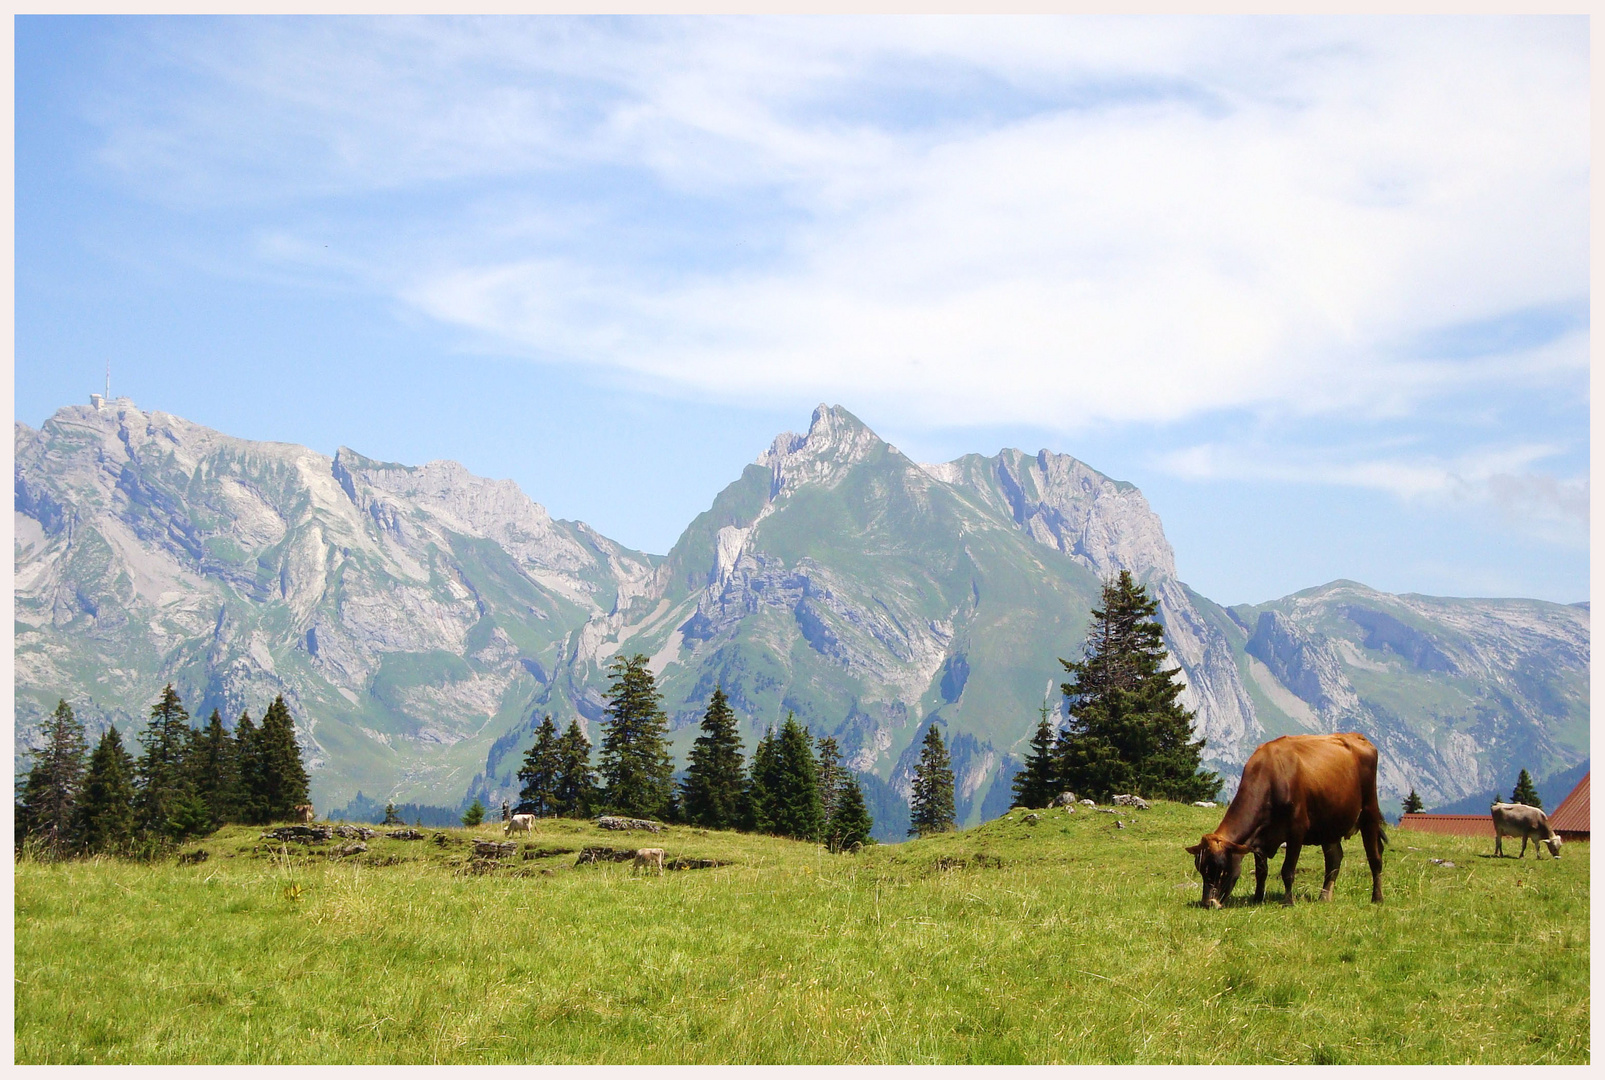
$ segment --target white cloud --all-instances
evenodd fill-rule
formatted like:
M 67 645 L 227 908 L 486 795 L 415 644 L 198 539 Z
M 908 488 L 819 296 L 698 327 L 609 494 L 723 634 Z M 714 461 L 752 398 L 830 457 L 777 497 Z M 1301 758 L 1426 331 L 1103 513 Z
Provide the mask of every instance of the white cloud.
M 110 110 L 107 160 L 178 200 L 409 191 L 430 207 L 352 241 L 366 253 L 366 282 L 511 352 L 629 372 L 664 386 L 747 401 L 828 397 L 911 424 L 1028 423 L 1065 431 L 1086 423 L 1172 421 L 1222 409 L 1356 416 L 1409 413 L 1437 395 L 1586 372 L 1587 332 L 1514 345 L 1467 362 L 1415 356 L 1406 344 L 1438 329 L 1588 296 L 1589 76 L 1585 20 L 965 19 L 244 23 L 169 34 L 166 57 L 214 82 L 216 93 L 159 93 Z M 496 194 L 498 213 L 461 191 L 465 182 L 527 178 L 548 185 L 590 169 L 707 207 L 715 224 L 622 220 L 611 195 L 564 194 L 585 226 L 564 233 L 539 195 Z M 710 251 L 728 242 L 719 209 L 757 203 L 764 258 L 646 259 L 653 231 L 702 234 Z M 263 249 L 293 263 L 294 239 Z

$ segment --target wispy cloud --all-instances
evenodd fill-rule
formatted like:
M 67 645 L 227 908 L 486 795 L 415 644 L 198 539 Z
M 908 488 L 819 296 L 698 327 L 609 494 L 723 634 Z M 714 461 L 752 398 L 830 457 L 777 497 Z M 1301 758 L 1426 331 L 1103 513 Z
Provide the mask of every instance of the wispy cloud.
M 599 367 L 704 395 L 767 402 L 802 395 L 848 401 L 903 425 L 1028 423 L 1066 432 L 1087 424 L 1171 422 L 1226 409 L 1345 418 L 1411 414 L 1442 394 L 1545 381 L 1576 391 L 1587 368 L 1589 105 L 1587 21 L 1572 19 L 813 19 L 677 20 L 281 20 L 163 25 L 126 60 L 143 92 L 103 100 L 104 163 L 155 198 L 264 207 L 280 220 L 264 259 L 324 275 L 307 205 L 382 196 L 384 211 L 343 227 L 349 275 L 505 353 Z

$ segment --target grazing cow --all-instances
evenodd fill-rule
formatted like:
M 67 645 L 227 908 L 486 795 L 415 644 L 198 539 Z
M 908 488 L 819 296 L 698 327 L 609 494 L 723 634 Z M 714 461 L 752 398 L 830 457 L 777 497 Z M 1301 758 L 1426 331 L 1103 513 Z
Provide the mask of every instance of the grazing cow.
M 504 826 L 504 837 L 514 831 L 531 832 L 536 819 L 533 814 L 512 814 Z
M 313 804 L 301 804 L 294 807 L 293 810 L 302 824 L 311 824 L 315 819 L 315 812 Z
M 1539 808 L 1517 803 L 1495 803 L 1490 810 L 1496 835 L 1496 856 L 1502 857 L 1502 839 L 1506 836 L 1522 838 L 1522 846 L 1519 858 L 1524 858 L 1529 838 L 1533 841 L 1535 857 L 1539 855 L 1539 843 L 1546 845 L 1554 858 L 1559 859 L 1562 840 L 1549 824 L 1546 814 Z
M 1203 906 L 1218 909 L 1236 884 L 1244 854 L 1255 856 L 1255 902 L 1263 901 L 1269 859 L 1284 842 L 1287 850 L 1281 868 L 1285 905 L 1293 903 L 1293 878 L 1302 846 L 1320 845 L 1325 856 L 1325 877 L 1320 899 L 1328 901 L 1343 858 L 1341 841 L 1360 830 L 1373 881 L 1372 902 L 1381 903 L 1382 847 L 1386 840 L 1376 792 L 1377 750 L 1364 736 L 1354 733 L 1340 734 L 1285 736 L 1259 746 L 1245 765 L 1240 786 L 1217 829 L 1188 850 L 1203 878 Z
M 636 870 L 655 867 L 660 877 L 664 872 L 664 866 L 665 850 L 661 848 L 642 848 L 636 850 L 632 867 L 632 873 Z

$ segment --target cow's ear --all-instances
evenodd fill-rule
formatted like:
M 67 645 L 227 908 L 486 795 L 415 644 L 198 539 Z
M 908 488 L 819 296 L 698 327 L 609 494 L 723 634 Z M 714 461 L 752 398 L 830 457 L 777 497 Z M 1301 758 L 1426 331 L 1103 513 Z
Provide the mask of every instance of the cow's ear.
M 1251 847 L 1239 843 L 1227 841 L 1227 849 L 1234 854 L 1246 854 L 1252 851 Z
M 1203 843 L 1199 843 L 1184 849 L 1189 854 L 1197 855 L 1203 850 Z

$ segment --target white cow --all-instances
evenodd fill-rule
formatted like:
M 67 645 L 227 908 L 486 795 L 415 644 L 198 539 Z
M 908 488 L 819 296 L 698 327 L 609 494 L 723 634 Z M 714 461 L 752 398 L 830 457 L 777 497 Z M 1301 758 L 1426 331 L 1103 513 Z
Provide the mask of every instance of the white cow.
M 1506 836 L 1522 838 L 1521 854 L 1517 858 L 1524 857 L 1529 838 L 1533 841 L 1536 856 L 1541 843 L 1546 845 L 1554 858 L 1559 859 L 1562 840 L 1549 824 L 1547 817 L 1541 809 L 1518 803 L 1496 803 L 1490 808 L 1496 835 L 1496 855 L 1502 856 L 1502 839 Z
M 513 814 L 507 821 L 504 827 L 504 835 L 510 835 L 513 831 L 531 832 L 536 819 L 533 814 Z
M 632 868 L 632 873 L 638 869 L 651 868 L 655 867 L 660 877 L 664 872 L 665 849 L 659 848 L 641 848 L 636 851 Z

